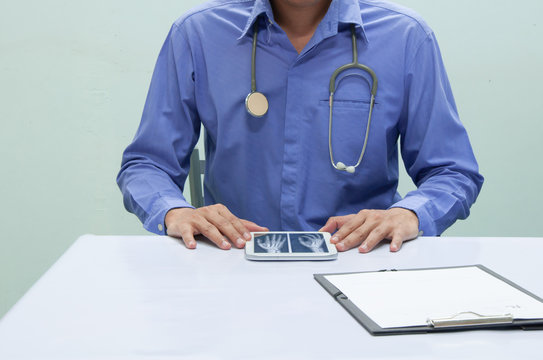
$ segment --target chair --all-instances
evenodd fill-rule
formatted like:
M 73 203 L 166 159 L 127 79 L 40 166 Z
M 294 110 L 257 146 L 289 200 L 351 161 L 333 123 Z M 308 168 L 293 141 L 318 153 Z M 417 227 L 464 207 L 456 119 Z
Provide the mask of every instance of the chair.
M 190 193 L 191 199 L 191 203 L 194 207 L 198 208 L 204 206 L 204 200 L 202 182 L 202 176 L 205 170 L 205 160 L 201 160 L 199 154 L 199 149 L 195 148 L 191 154 L 189 176 L 188 174 Z

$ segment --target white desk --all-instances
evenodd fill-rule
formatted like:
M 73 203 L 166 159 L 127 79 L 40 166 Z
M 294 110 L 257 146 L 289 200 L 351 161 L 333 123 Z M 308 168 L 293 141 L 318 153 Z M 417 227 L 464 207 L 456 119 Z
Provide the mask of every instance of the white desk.
M 221 251 L 206 243 L 199 243 L 196 251 L 188 250 L 176 240 L 167 237 L 97 236 L 86 235 L 80 238 L 7 314 L 0 322 L 0 359 L 267 359 L 543 359 L 543 331 L 476 331 L 423 335 L 372 337 L 313 279 L 313 273 L 368 271 L 390 268 L 408 268 L 483 264 L 538 295 L 543 297 L 543 238 L 423 238 L 407 243 L 399 253 L 390 253 L 385 245 L 364 256 L 354 251 L 340 254 L 338 260 L 329 262 L 252 262 L 245 260 L 243 250 Z

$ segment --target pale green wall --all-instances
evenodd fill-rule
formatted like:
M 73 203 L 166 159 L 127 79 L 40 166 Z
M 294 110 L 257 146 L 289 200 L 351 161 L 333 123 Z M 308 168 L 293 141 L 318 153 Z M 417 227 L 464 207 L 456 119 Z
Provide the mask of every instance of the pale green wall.
M 468 130 L 482 173 L 486 179 L 483 189 L 469 219 L 456 224 L 445 233 L 450 236 L 543 236 L 543 218 L 540 206 L 543 202 L 543 143 L 540 138 L 543 133 L 543 24 L 540 17 L 543 13 L 543 1 L 539 0 L 399 0 L 398 2 L 417 10 L 429 23 L 437 35 L 455 95 L 461 118 Z M 402 186 L 409 186 L 405 180 Z
M 171 23 L 187 9 L 202 1 L 158 1 L 98 0 L 90 1 L 30 0 L 12 1 L 0 0 L 0 149 L 2 154 L 0 200 L 0 317 L 19 298 L 80 234 L 144 234 L 137 219 L 124 211 L 121 196 L 114 181 L 119 166 L 121 153 L 136 130 L 156 57 Z M 543 171 L 541 165 L 543 146 L 539 139 L 543 129 L 543 106 L 541 85 L 543 81 L 543 24 L 540 19 L 543 9 L 542 0 L 503 1 L 495 0 L 399 0 L 422 14 L 437 33 L 463 121 L 468 129 L 486 181 L 483 191 L 470 219 L 454 226 L 447 235 L 506 236 L 543 236 L 543 227 L 538 204 L 542 203 Z M 404 180 L 400 188 L 405 192 L 412 186 Z

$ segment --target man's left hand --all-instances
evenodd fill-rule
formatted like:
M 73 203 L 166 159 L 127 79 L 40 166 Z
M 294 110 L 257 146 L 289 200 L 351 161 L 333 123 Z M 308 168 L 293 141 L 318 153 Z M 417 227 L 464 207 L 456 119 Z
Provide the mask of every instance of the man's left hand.
M 332 233 L 337 230 L 331 239 L 331 243 L 335 244 L 338 251 L 345 251 L 358 246 L 361 253 L 366 253 L 371 251 L 377 244 L 386 239 L 391 240 L 390 251 L 397 252 L 401 247 L 404 241 L 410 240 L 416 238 L 419 232 L 419 221 L 417 215 L 413 212 L 409 210 L 401 208 L 392 208 L 388 210 L 363 210 L 356 214 L 343 216 L 331 217 L 324 226 L 318 231 L 328 232 Z

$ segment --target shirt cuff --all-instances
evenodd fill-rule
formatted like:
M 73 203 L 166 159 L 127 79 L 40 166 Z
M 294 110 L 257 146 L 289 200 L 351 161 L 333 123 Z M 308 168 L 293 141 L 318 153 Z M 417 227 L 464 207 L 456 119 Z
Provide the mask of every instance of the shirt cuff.
M 158 235 L 166 235 L 165 214 L 170 210 L 176 208 L 195 208 L 183 199 L 178 198 L 174 197 L 160 197 L 154 204 L 151 210 L 149 215 L 144 224 L 144 228 L 149 231 Z
M 413 211 L 417 215 L 419 222 L 419 231 L 422 231 L 422 236 L 437 236 L 437 230 L 436 225 L 434 219 L 430 216 L 430 212 L 428 208 L 431 204 L 429 200 L 423 197 L 414 195 L 412 196 L 408 196 L 391 206 L 390 208 L 402 208 Z

